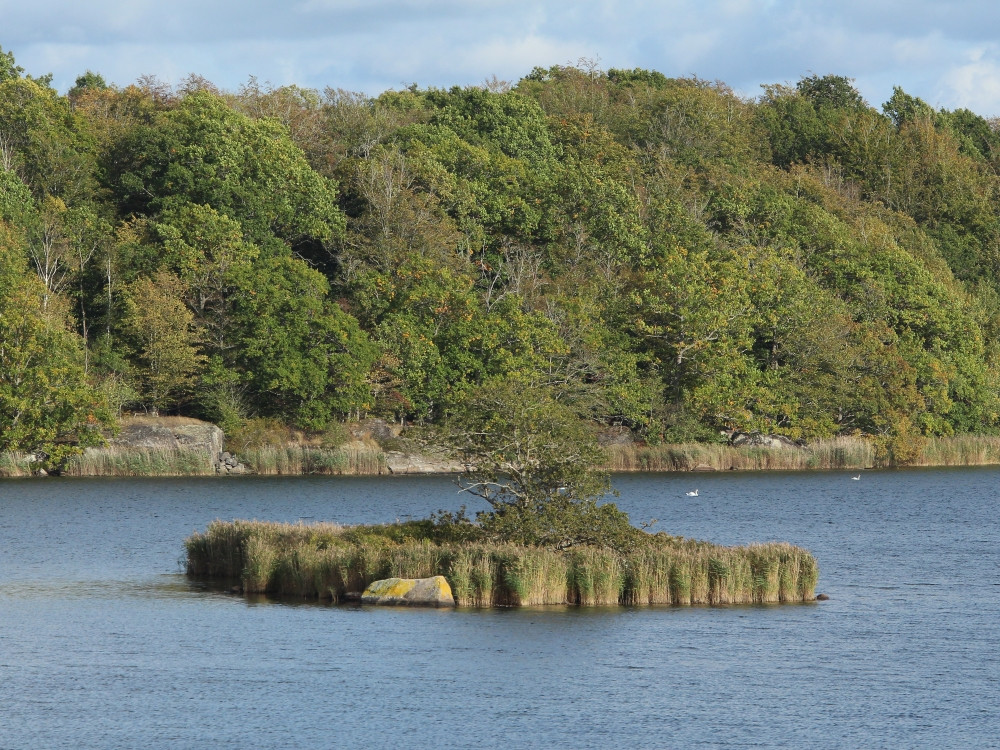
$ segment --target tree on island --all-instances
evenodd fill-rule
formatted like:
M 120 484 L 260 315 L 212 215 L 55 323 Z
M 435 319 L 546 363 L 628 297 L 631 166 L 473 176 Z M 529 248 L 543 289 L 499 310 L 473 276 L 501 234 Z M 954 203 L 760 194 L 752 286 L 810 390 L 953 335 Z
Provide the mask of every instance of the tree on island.
M 457 446 L 467 467 L 457 480 L 461 490 L 484 499 L 491 509 L 477 513 L 477 521 L 488 539 L 561 550 L 582 544 L 623 550 L 632 547 L 639 530 L 630 525 L 628 516 L 613 503 L 597 504 L 610 489 L 608 472 L 600 467 L 605 462 L 592 429 L 570 406 L 561 402 L 553 388 L 515 376 L 487 383 L 473 393 L 450 423 L 451 441 Z

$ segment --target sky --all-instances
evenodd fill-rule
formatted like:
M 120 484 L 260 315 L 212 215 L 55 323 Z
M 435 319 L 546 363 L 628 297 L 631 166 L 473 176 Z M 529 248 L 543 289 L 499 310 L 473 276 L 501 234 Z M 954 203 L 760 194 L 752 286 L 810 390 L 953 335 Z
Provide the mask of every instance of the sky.
M 123 87 L 146 75 L 174 85 L 193 72 L 225 90 L 236 90 L 253 76 L 262 84 L 344 89 L 375 95 L 387 89 L 479 85 L 494 77 L 514 83 L 537 67 L 584 63 L 601 69 L 641 67 L 671 76 L 723 81 L 745 97 L 759 97 L 762 84 L 793 84 L 805 75 L 847 75 L 870 104 L 879 108 L 897 86 L 939 108 L 967 108 L 988 117 L 1000 115 L 1000 3 L 979 0 L 587 0 L 211 0 L 0 0 L 0 47 L 31 75 L 53 74 L 53 85 L 63 93 L 88 69 L 101 74 L 107 82 Z

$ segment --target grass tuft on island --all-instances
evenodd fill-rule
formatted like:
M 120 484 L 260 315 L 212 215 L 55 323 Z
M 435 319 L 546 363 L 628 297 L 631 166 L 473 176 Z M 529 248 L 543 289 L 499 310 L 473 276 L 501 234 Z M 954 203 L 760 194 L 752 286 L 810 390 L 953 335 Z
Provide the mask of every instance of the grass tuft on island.
M 454 528 L 428 520 L 380 525 L 290 524 L 245 520 L 215 521 L 185 541 L 189 577 L 239 584 L 244 592 L 340 601 L 364 590 L 371 581 L 392 577 L 423 578 L 441 574 L 448 580 L 458 605 L 476 607 L 570 604 L 592 606 L 763 604 L 814 600 L 819 567 L 810 552 L 786 543 L 775 542 L 738 547 L 727 547 L 663 534 L 637 533 L 638 542 L 625 551 L 581 546 L 564 550 L 499 543 L 473 538 L 468 526 L 455 539 Z

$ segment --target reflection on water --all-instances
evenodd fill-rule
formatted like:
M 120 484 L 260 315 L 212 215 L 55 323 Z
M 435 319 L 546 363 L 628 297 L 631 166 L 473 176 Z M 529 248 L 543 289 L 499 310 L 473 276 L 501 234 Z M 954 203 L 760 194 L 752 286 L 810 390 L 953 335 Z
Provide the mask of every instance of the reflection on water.
M 258 518 L 293 522 L 304 516 L 353 524 L 422 515 L 468 502 L 447 478 L 390 479 L 62 480 L 0 482 L 0 748 L 45 747 L 400 747 L 609 747 L 996 747 L 994 708 L 1000 693 L 996 621 L 1000 614 L 996 485 L 1000 471 L 867 472 L 859 482 L 842 473 L 698 475 L 699 498 L 687 498 L 690 476 L 656 475 L 616 477 L 620 505 L 637 521 L 659 517 L 658 529 L 726 544 L 783 539 L 811 549 L 821 564 L 820 586 L 831 601 L 795 606 L 705 608 L 462 610 L 379 609 L 234 596 L 181 575 L 182 539 L 216 518 Z

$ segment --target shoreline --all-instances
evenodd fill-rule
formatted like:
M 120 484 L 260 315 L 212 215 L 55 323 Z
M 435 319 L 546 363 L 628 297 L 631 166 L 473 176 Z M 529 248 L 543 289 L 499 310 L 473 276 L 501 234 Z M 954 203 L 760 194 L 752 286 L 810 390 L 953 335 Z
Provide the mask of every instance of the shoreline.
M 333 448 L 304 442 L 285 442 L 240 450 L 228 447 L 221 429 L 209 423 L 167 417 L 128 421 L 120 434 L 102 448 L 90 448 L 69 460 L 60 470 L 46 470 L 42 459 L 31 454 L 0 453 L 0 478 L 44 477 L 53 474 L 78 477 L 165 477 L 235 475 L 282 476 L 314 475 L 375 476 L 461 473 L 465 466 L 443 448 L 409 445 L 403 436 L 380 442 L 359 429 L 352 438 Z M 906 461 L 895 461 L 891 455 L 881 454 L 871 442 L 854 436 L 818 440 L 803 446 L 774 440 L 771 445 L 741 445 L 694 443 L 652 446 L 633 442 L 603 446 L 608 460 L 602 468 L 614 474 L 768 471 L 866 470 L 896 468 L 966 467 L 1000 465 L 1000 436 L 962 435 L 925 439 L 918 454 Z

